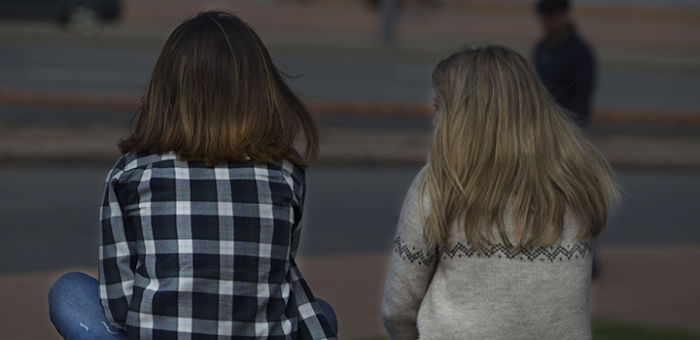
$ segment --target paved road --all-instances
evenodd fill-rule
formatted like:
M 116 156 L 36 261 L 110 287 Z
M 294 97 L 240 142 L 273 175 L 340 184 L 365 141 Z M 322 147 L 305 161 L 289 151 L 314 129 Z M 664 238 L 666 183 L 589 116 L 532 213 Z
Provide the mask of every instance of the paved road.
M 95 265 L 97 260 L 97 227 L 100 191 L 108 166 L 89 167 L 46 167 L 0 168 L 0 234 L 0 273 Z M 309 170 L 307 177 L 308 192 L 300 254 L 306 255 L 386 252 L 390 250 L 394 229 L 404 194 L 420 167 L 371 167 L 361 166 L 341 167 L 319 166 Z M 687 244 L 700 245 L 700 231 L 697 227 L 700 215 L 700 172 L 667 172 L 619 171 L 619 183 L 626 192 L 622 205 L 611 216 L 610 226 L 601 237 L 601 245 L 674 245 Z
M 89 93 L 113 93 L 140 96 L 158 54 L 156 50 L 144 49 L 71 47 L 33 43 L 34 44 L 0 43 L 0 88 L 22 88 L 58 91 L 79 91 Z M 428 101 L 432 96 L 430 77 L 434 64 L 394 60 L 396 61 L 307 55 L 275 55 L 278 66 L 292 77 L 289 82 L 296 91 L 306 97 L 341 99 L 357 99 L 391 101 Z M 700 85 L 700 75 L 606 70 L 602 70 L 599 77 L 597 95 L 594 105 L 612 108 L 638 108 L 655 109 L 700 110 L 700 96 L 695 95 Z

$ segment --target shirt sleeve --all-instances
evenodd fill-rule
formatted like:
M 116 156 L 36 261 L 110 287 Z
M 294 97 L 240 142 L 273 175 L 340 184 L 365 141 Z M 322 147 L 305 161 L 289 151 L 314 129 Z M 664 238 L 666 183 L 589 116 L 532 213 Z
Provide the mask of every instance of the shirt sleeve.
M 298 319 L 298 339 L 338 340 L 338 339 L 329 322 L 302 276 L 294 260 L 292 258 L 292 265 L 290 270 L 293 298 L 296 304 Z
M 299 168 L 285 162 L 285 167 L 290 175 L 286 178 L 288 183 L 293 189 L 295 198 L 291 206 L 291 212 L 293 216 L 294 225 L 292 230 L 290 256 L 290 269 L 288 273 L 292 294 L 291 298 L 296 305 L 297 315 L 298 339 L 320 339 L 337 340 L 337 337 L 316 300 L 313 294 L 296 264 L 295 258 L 301 234 L 301 228 L 302 214 L 305 197 L 305 172 Z
M 293 216 L 294 223 L 292 228 L 292 232 L 290 248 L 290 253 L 292 258 L 295 258 L 300 240 L 302 223 L 302 214 L 305 196 L 305 172 L 297 167 L 294 167 L 288 180 L 291 187 L 292 186 L 295 197 L 295 199 L 292 203 L 291 212 Z
M 100 299 L 105 315 L 112 325 L 124 328 L 128 311 L 130 299 L 133 291 L 134 273 L 137 261 L 136 248 L 136 242 L 123 215 L 123 210 L 117 198 L 117 188 L 121 172 L 113 173 L 117 170 L 113 169 L 108 176 L 103 191 L 101 214 L 101 227 L 99 235 L 100 242 L 99 253 L 99 291 Z
M 382 306 L 382 317 L 386 330 L 392 340 L 405 339 L 414 340 L 418 338 L 417 320 L 418 312 L 434 273 L 438 260 L 437 251 L 427 247 L 423 238 L 423 219 L 419 205 L 420 185 L 427 168 L 424 168 L 416 177 L 408 192 L 400 215 L 385 288 Z M 427 215 L 427 202 L 424 202 L 423 215 Z

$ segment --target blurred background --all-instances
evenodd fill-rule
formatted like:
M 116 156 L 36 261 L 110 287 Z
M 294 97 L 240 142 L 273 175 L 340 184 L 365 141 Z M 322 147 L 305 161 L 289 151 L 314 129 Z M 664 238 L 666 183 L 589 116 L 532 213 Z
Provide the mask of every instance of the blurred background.
M 531 0 L 395 0 L 387 12 L 381 1 L 347 0 L 0 0 L 0 339 L 61 339 L 48 320 L 46 296 L 51 283 L 64 272 L 79 270 L 96 276 L 99 194 L 107 171 L 119 156 L 115 143 L 128 135 L 129 124 L 139 104 L 149 73 L 167 36 L 180 22 L 202 10 L 222 9 L 234 12 L 256 29 L 294 90 L 303 97 L 322 123 L 323 146 L 318 161 L 307 173 L 308 190 L 299 264 L 314 293 L 330 302 L 338 313 L 341 339 L 381 339 L 384 334 L 379 311 L 396 221 L 406 190 L 426 160 L 431 134 L 432 105 L 431 72 L 437 62 L 461 45 L 484 41 L 506 44 L 530 58 L 534 45 L 543 35 Z M 699 339 L 700 330 L 700 127 L 700 0 L 579 0 L 573 2 L 572 16 L 579 33 L 594 49 L 599 69 L 593 99 L 592 132 L 594 140 L 614 167 L 623 193 L 599 242 L 600 271 L 592 286 L 591 307 L 595 331 L 624 329 L 646 339 Z

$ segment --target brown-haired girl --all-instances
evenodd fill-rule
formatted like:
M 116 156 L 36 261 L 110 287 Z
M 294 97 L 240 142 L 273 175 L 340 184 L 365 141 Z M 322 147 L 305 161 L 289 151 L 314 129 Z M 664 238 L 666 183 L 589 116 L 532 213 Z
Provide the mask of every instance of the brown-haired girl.
M 337 324 L 331 307 L 311 294 L 294 261 L 300 231 L 305 189 L 304 169 L 318 154 L 319 138 L 315 122 L 308 110 L 289 88 L 274 65 L 263 43 L 250 27 L 234 15 L 223 12 L 204 12 L 178 26 L 167 40 L 150 77 L 133 135 L 118 144 L 123 154 L 109 173 L 104 187 L 101 215 L 99 282 L 79 273 L 68 274 L 57 281 L 50 293 L 51 319 L 66 339 L 211 339 L 336 339 Z M 305 158 L 300 157 L 293 144 L 301 130 L 306 142 Z
M 591 275 L 591 242 L 605 227 L 611 192 L 615 193 L 613 172 L 606 161 L 562 108 L 557 105 L 540 82 L 533 68 L 522 56 L 507 48 L 495 45 L 484 45 L 455 53 L 439 63 L 432 74 L 439 109 L 429 160 L 408 191 L 399 222 L 382 307 L 383 321 L 391 339 L 591 339 L 588 303 Z

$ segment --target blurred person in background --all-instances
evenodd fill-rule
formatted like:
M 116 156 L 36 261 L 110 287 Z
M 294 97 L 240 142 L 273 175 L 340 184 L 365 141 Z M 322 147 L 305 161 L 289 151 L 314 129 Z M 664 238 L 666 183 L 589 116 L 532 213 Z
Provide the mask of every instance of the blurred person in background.
M 595 87 L 596 71 L 596 65 L 593 51 L 585 41 L 578 35 L 570 15 L 570 4 L 568 0 L 541 0 L 536 3 L 536 11 L 545 34 L 544 38 L 535 45 L 532 60 L 542 82 L 555 100 L 571 114 L 571 118 L 583 129 L 590 133 L 590 116 L 592 95 Z M 593 278 L 597 278 L 600 273 L 600 267 L 597 254 L 597 242 L 594 242 L 593 259 Z
M 407 193 L 399 219 L 382 305 L 383 321 L 391 340 L 440 339 L 591 339 L 589 307 L 593 240 L 605 226 L 612 193 L 615 193 L 613 171 L 582 129 L 578 128 L 546 91 L 530 63 L 511 49 L 495 45 L 486 45 L 457 52 L 439 63 L 433 71 L 433 84 L 438 108 L 436 125 L 427 165 L 419 172 Z
M 587 43 L 578 35 L 570 15 L 570 4 L 568 0 L 541 0 L 536 3 L 536 10 L 545 34 L 544 38 L 535 45 L 533 53 L 533 63 L 542 82 L 558 103 L 570 112 L 575 122 L 584 129 L 588 130 L 590 123 L 590 112 L 591 102 L 596 76 L 596 65 L 593 52 Z
M 50 318 L 58 331 L 65 339 L 290 339 L 336 339 L 337 321 L 330 305 L 314 297 L 294 261 L 299 240 L 305 192 L 305 169 L 318 154 L 319 138 L 316 122 L 306 107 L 290 89 L 273 63 L 263 43 L 249 26 L 233 14 L 213 11 L 202 13 L 178 26 L 167 40 L 152 72 L 134 130 L 129 138 L 118 143 L 122 156 L 108 174 L 103 191 L 101 215 L 99 281 L 81 273 L 67 273 L 55 283 L 49 294 Z M 306 153 L 303 159 L 293 147 L 299 132 L 304 134 Z

